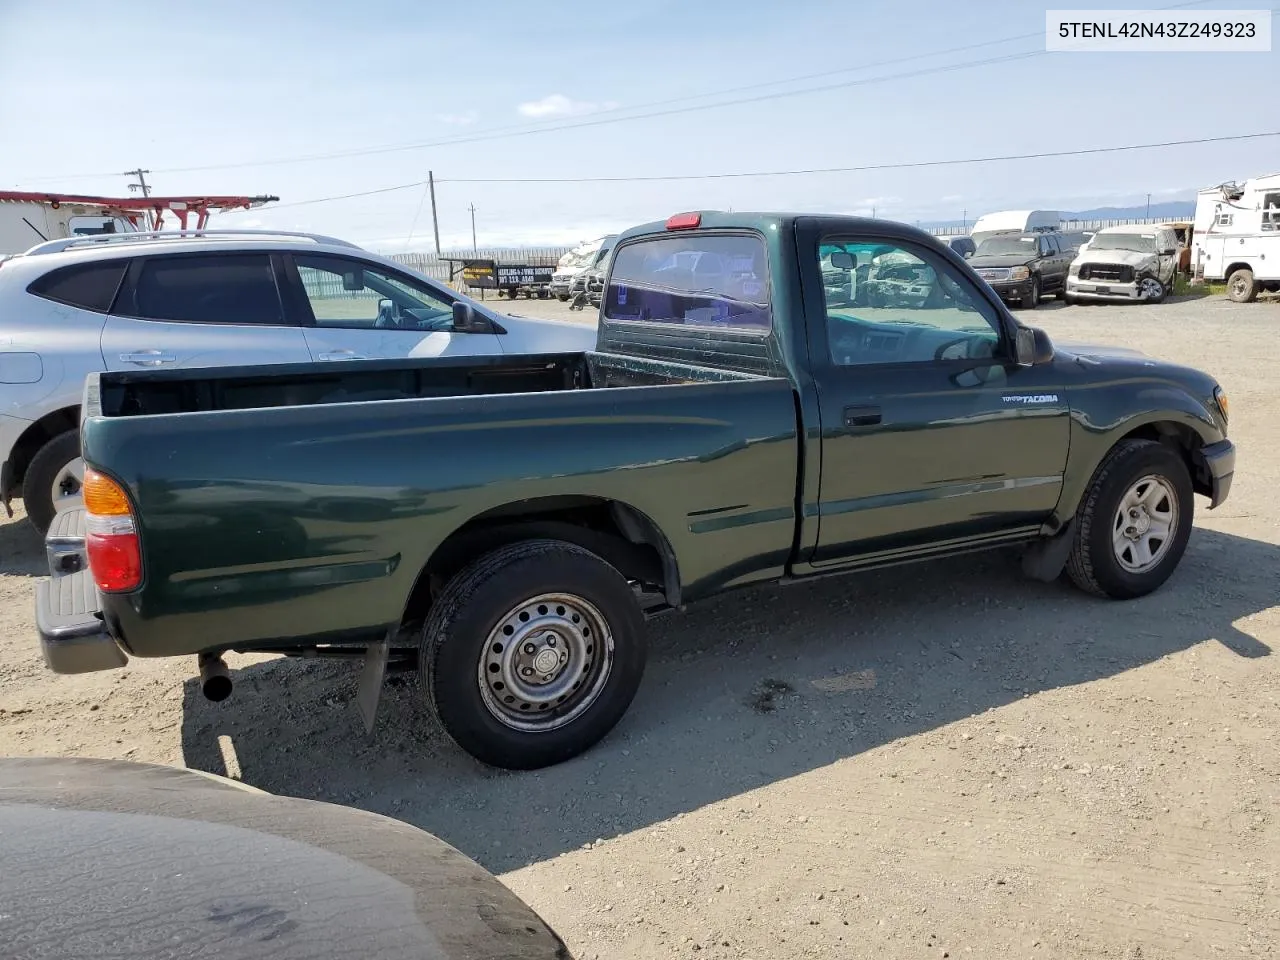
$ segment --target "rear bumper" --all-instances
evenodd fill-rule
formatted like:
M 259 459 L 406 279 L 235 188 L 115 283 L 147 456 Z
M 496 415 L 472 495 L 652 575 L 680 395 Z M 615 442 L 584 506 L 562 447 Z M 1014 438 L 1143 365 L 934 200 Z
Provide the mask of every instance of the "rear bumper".
M 119 668 L 127 663 L 128 657 L 110 634 L 102 617 L 100 597 L 87 566 L 85 551 L 85 511 L 82 506 L 58 511 L 46 536 L 46 553 L 51 577 L 36 584 L 35 594 L 36 622 L 42 655 L 47 666 L 55 673 L 74 674 Z
M 1235 461 L 1235 446 L 1230 440 L 1224 440 L 1203 448 L 1201 452 L 1209 471 L 1211 488 L 1211 509 L 1217 507 L 1227 499 L 1232 484 Z
M 42 654 L 46 664 L 54 673 L 75 674 L 120 668 L 127 664 L 128 657 L 110 635 L 101 616 L 97 590 L 88 571 L 83 571 L 38 582 L 35 591 L 36 620 Z

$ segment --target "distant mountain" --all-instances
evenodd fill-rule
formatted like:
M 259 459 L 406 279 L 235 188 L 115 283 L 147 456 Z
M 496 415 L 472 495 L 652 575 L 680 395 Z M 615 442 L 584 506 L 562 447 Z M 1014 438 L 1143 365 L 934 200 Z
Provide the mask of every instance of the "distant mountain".
M 1191 218 L 1195 211 L 1195 200 L 1152 203 L 1148 214 L 1146 204 L 1124 207 L 1104 207 L 1064 214 L 1064 218 L 1089 220 L 1094 219 L 1117 219 L 1142 218 L 1147 216 L 1174 219 Z
M 1059 211 L 1063 220 L 1137 219 L 1149 216 L 1173 220 L 1192 219 L 1195 209 L 1194 200 L 1151 203 L 1149 212 L 1146 204 L 1124 207 L 1102 207 L 1079 211 Z M 955 220 L 923 222 L 919 225 L 925 228 L 951 228 L 972 227 L 974 219 L 970 217 L 968 221 Z

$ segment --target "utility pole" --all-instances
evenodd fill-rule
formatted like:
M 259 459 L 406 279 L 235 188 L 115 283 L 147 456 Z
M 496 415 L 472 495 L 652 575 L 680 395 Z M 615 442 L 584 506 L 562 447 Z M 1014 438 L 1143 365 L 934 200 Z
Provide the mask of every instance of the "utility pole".
M 478 256 L 478 248 L 476 238 L 475 213 L 476 211 L 473 201 L 469 207 L 471 218 L 471 223 L 473 239 L 473 256 Z
M 1149 192 L 1146 196 L 1146 218 L 1150 220 L 1150 198 L 1151 196 Z
M 430 195 L 435 249 L 437 257 L 441 254 L 439 235 L 438 222 L 434 182 L 433 171 L 429 171 L 429 178 L 428 182 Z
M 150 170 L 138 168 L 133 170 L 123 172 L 122 175 L 127 176 L 135 176 L 139 179 L 137 183 L 130 183 L 128 186 L 131 192 L 140 189 L 144 198 L 149 198 L 150 194 L 150 188 L 145 180 L 145 175 L 151 172 Z
M 967 233 L 967 208 L 962 210 L 962 230 Z
M 871 217 L 873 219 L 877 218 L 876 217 L 876 207 L 873 205 Z

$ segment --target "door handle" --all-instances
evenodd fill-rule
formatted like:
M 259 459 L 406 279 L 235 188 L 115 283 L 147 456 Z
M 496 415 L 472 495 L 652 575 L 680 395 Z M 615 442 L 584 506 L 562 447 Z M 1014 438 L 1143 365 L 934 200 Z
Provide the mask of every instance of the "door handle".
M 880 406 L 846 406 L 843 412 L 845 427 L 871 426 L 881 423 L 882 415 Z
M 355 353 L 354 351 L 346 349 L 341 349 L 323 353 L 318 355 L 318 360 L 323 361 L 360 360 L 367 359 L 367 357 Z
M 119 354 L 119 359 L 124 362 L 144 366 L 158 366 L 170 363 L 175 363 L 177 359 L 175 355 L 158 350 L 151 349 L 128 353 Z

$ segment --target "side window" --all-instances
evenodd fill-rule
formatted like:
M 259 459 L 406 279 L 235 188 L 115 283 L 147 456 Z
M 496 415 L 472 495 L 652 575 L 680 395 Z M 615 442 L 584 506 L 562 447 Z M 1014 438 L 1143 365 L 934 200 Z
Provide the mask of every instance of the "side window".
M 317 326 L 326 327 L 428 331 L 448 329 L 452 324 L 452 302 L 447 302 L 429 287 L 358 260 L 337 257 L 294 254 L 294 261 Z
M 772 326 L 766 253 L 763 242 L 757 235 L 675 234 L 628 244 L 615 250 L 608 289 L 604 297 L 603 315 L 606 320 L 644 322 L 705 327 L 730 327 L 765 334 Z
M 115 260 L 104 262 L 73 265 L 54 270 L 38 278 L 28 286 L 28 292 L 43 298 L 98 313 L 108 312 L 115 297 L 128 265 L 127 260 Z
M 130 303 L 118 312 L 144 319 L 184 322 L 247 325 L 284 325 L 284 315 L 270 258 L 267 254 L 248 253 L 204 256 L 181 256 L 152 258 L 143 262 L 137 276 Z
M 820 243 L 818 253 L 826 307 L 828 344 L 832 362 L 838 365 L 878 364 L 990 359 L 999 355 L 999 315 L 966 278 L 948 264 L 924 251 L 881 242 L 833 239 Z
M 1280 192 L 1265 193 L 1262 200 L 1261 229 L 1267 231 L 1280 231 Z

